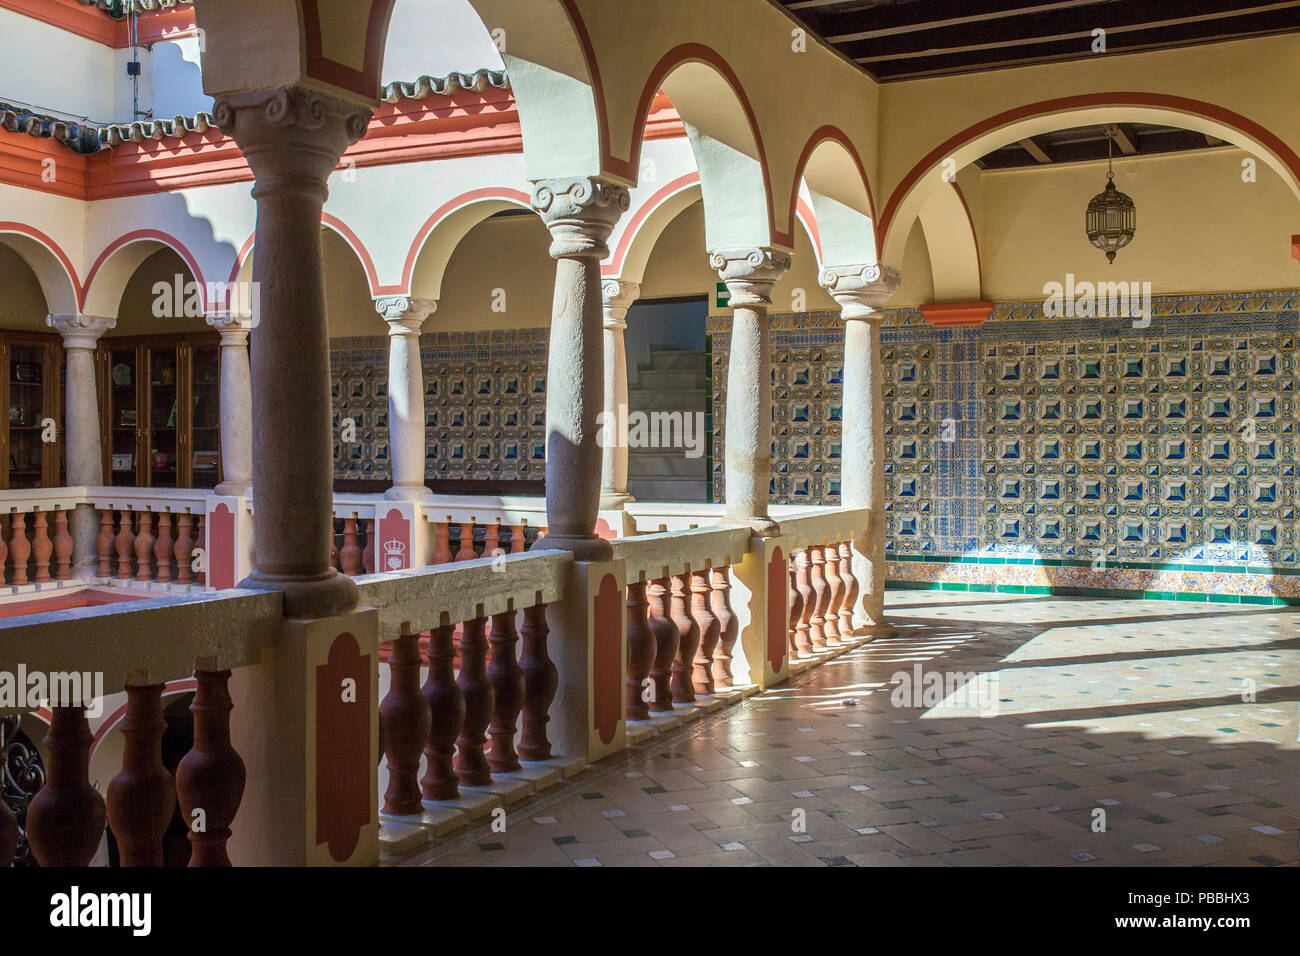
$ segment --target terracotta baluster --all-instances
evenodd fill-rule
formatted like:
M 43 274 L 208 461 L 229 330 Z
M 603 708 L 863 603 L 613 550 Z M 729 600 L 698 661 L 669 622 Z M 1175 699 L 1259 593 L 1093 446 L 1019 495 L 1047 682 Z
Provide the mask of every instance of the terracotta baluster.
M 460 734 L 465 715 L 465 700 L 454 676 L 453 663 L 455 652 L 453 641 L 454 626 L 446 626 L 431 631 L 427 653 L 429 673 L 422 692 L 431 716 L 430 730 L 425 748 L 426 771 L 420 782 L 423 796 L 426 800 L 455 800 L 459 795 L 459 781 L 453 769 L 454 743 Z
M 361 550 L 358 543 L 357 520 L 355 516 L 344 519 L 344 545 L 339 554 L 340 565 L 343 573 L 349 576 L 356 576 L 362 568 L 361 555 Z
M 549 719 L 549 709 L 558 685 L 558 672 L 547 651 L 548 626 L 546 619 L 546 605 L 540 604 L 523 610 L 522 623 L 519 629 L 521 648 L 520 664 L 524 679 L 524 696 L 518 752 L 521 759 L 529 761 L 542 761 L 550 759 L 552 754 L 546 730 Z
M 182 512 L 177 517 L 177 534 L 174 546 L 174 552 L 177 568 L 177 582 L 181 584 L 189 584 L 192 579 L 192 567 L 194 542 L 191 531 L 193 519 L 189 512 Z
M 194 745 L 177 766 L 176 785 L 184 819 L 190 830 L 188 836 L 192 846 L 190 867 L 220 867 L 232 865 L 226 850 L 232 824 L 242 799 L 246 780 L 244 763 L 231 745 L 229 716 L 233 706 L 228 690 L 229 671 L 195 671 L 197 687 L 190 709 L 194 716 Z
M 383 813 L 398 816 L 421 814 L 421 790 L 418 778 L 420 756 L 430 733 L 430 707 L 421 694 L 419 637 L 417 633 L 400 635 L 394 639 L 388 662 L 390 669 L 390 687 L 379 708 L 381 726 L 383 733 L 383 751 L 387 759 L 388 785 L 385 791 Z
M 474 523 L 460 523 L 459 547 L 455 557 L 456 562 L 476 559 L 477 555 L 473 545 L 473 531 Z
M 49 567 L 53 549 L 53 544 L 48 535 L 47 514 L 43 511 L 36 511 L 33 516 L 34 522 L 33 552 L 35 571 L 35 583 L 45 583 L 51 580 Z
M 98 562 L 97 576 L 101 578 L 112 577 L 112 559 L 114 552 L 115 537 L 113 529 L 113 519 L 112 512 L 106 509 L 101 512 L 101 529 L 96 541 L 96 547 Z
M 674 701 L 691 702 L 695 700 L 692 678 L 695 657 L 699 647 L 700 639 L 699 627 L 688 611 L 688 598 L 689 584 L 687 576 L 683 574 L 672 577 L 671 604 L 671 617 L 679 632 L 679 640 L 677 652 L 671 667 L 670 687 Z
M 824 650 L 827 646 L 825 624 L 825 616 L 830 598 L 830 589 L 825 574 L 825 557 L 821 546 L 810 546 L 808 550 L 810 557 L 810 578 L 814 596 L 814 603 L 809 623 L 810 627 L 809 634 L 814 650 Z
M 0 513 L 0 586 L 4 586 L 6 573 L 5 568 L 9 550 L 3 536 L 4 530 L 4 516 Z
M 492 688 L 494 703 L 492 719 L 488 729 L 491 745 L 488 755 L 488 762 L 493 772 L 502 773 L 521 769 L 515 749 L 514 739 L 524 698 L 524 674 L 516 658 L 516 648 L 519 638 L 514 625 L 515 612 L 511 611 L 493 615 L 489 639 L 491 650 L 487 673 Z
M 677 653 L 680 640 L 678 628 L 670 616 L 670 598 L 671 582 L 669 578 L 652 581 L 647 587 L 648 611 L 648 624 L 654 639 L 655 653 L 649 673 L 652 691 L 648 709 L 657 712 L 671 712 L 673 699 L 671 683 L 673 661 Z
M 493 557 L 500 547 L 500 521 L 498 518 L 493 524 L 486 526 L 483 557 Z
M 131 511 L 122 509 L 119 513 L 119 530 L 115 540 L 115 548 L 117 556 L 117 579 L 122 580 L 129 580 L 132 576 L 132 556 L 134 552 L 135 537 L 131 527 Z
M 204 555 L 204 559 L 196 576 L 198 585 L 207 586 L 207 549 L 206 544 L 207 524 L 205 514 L 201 513 L 195 517 L 196 524 L 195 547 Z
M 85 867 L 97 851 L 105 826 L 106 812 L 104 799 L 91 784 L 88 776 L 90 747 L 93 740 L 83 706 L 59 706 L 53 708 L 49 731 L 44 741 L 47 752 L 45 784 L 28 806 L 25 826 L 28 842 L 37 861 L 42 867 Z
M 12 517 L 12 533 L 9 549 L 13 570 L 13 576 L 12 583 L 16 586 L 28 584 L 28 570 L 27 566 L 31 551 L 31 546 L 26 537 L 26 519 L 24 514 L 14 513 Z
M 377 528 L 377 519 L 372 519 L 362 522 L 362 529 L 366 538 L 366 543 L 362 553 L 362 566 L 364 573 L 369 574 L 375 573 L 375 566 L 376 544 L 375 539 Z
M 798 575 L 795 560 L 791 560 L 789 571 L 789 612 L 787 637 L 789 650 L 791 659 L 795 659 L 800 655 L 796 638 L 796 630 L 802 615 L 804 604 L 802 595 L 798 588 Z
M 142 581 L 152 580 L 153 576 L 151 565 L 155 541 L 151 528 L 152 522 L 152 513 L 146 510 L 139 513 L 138 531 L 134 545 L 137 569 L 136 579 Z
M 486 657 L 485 618 L 476 618 L 463 623 L 459 642 L 460 668 L 456 681 L 464 696 L 466 713 L 460 736 L 456 739 L 457 753 L 455 771 L 462 785 L 469 786 L 487 785 L 491 783 L 490 768 L 484 753 L 485 733 L 491 720 L 494 700 L 492 686 L 486 675 Z
M 799 621 L 796 626 L 795 635 L 796 646 L 800 658 L 806 659 L 812 656 L 814 647 L 811 635 L 811 619 L 816 605 L 817 597 L 811 582 L 811 556 L 806 548 L 796 553 L 797 588 L 801 597 L 802 609 Z
M 435 522 L 435 546 L 431 563 L 437 565 L 451 563 L 452 557 L 449 546 L 449 525 L 444 522 Z
M 510 549 L 511 553 L 523 553 L 524 549 L 524 526 L 520 524 L 510 526 Z
M 124 738 L 121 769 L 109 783 L 107 791 L 107 816 L 109 825 L 118 845 L 121 867 L 159 867 L 163 865 L 163 837 L 173 816 L 176 800 L 175 784 L 162 759 L 162 736 L 166 728 L 161 702 L 162 684 L 146 686 L 126 686 L 127 704 L 120 728 Z
M 714 651 L 720 636 L 718 621 L 710 609 L 710 595 L 709 570 L 694 570 L 691 574 L 691 607 L 690 614 L 699 632 L 699 641 L 694 659 L 693 686 L 697 693 L 709 695 L 714 694 L 715 686 L 712 672 Z
M 626 608 L 627 656 L 626 696 L 625 715 L 628 720 L 649 720 L 649 712 L 646 699 L 647 677 L 655 657 L 655 640 L 648 623 L 648 604 L 646 596 L 646 583 L 642 581 L 630 581 L 627 586 Z
M 832 543 L 822 549 L 825 560 L 825 573 L 828 589 L 828 604 L 824 612 L 824 631 L 828 645 L 834 646 L 839 644 L 838 610 L 843 599 L 844 586 L 839 573 L 838 547 Z
M 719 638 L 713 657 L 712 672 L 716 687 L 729 688 L 735 683 L 731 667 L 734 648 L 738 639 L 738 618 L 730 606 L 729 599 L 730 584 L 728 566 L 712 569 L 711 578 L 711 609 L 718 622 Z
M 840 559 L 840 574 L 845 586 L 845 593 L 838 612 L 840 636 L 842 640 L 849 640 L 854 634 L 853 613 L 859 594 L 859 586 L 851 568 L 851 544 L 847 541 L 838 543 L 838 551 Z
M 157 580 L 161 582 L 170 582 L 172 578 L 171 563 L 174 546 L 171 529 L 171 513 L 167 511 L 161 511 L 158 515 L 158 530 L 154 547 L 154 554 Z
M 56 569 L 55 576 L 57 580 L 66 580 L 71 578 L 71 560 L 73 548 L 73 539 L 68 531 L 67 522 L 67 513 L 62 509 L 55 509 L 55 533 L 53 539 L 53 549 Z

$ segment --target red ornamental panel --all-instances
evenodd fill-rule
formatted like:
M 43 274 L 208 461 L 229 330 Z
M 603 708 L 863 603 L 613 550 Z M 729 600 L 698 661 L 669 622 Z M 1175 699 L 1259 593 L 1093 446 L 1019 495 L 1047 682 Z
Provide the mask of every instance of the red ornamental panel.
M 316 667 L 316 840 L 318 845 L 327 843 L 331 857 L 338 862 L 346 861 L 355 851 L 362 829 L 370 819 L 369 769 L 370 757 L 370 722 L 376 709 L 371 697 L 369 656 L 362 656 L 357 641 L 351 633 L 343 632 L 332 642 L 326 664 Z
M 778 545 L 773 551 L 768 567 L 767 645 L 768 661 L 773 671 L 779 671 L 785 654 L 786 634 L 789 613 L 788 574 L 783 551 Z
M 410 567 L 411 539 L 410 521 L 397 509 L 390 509 L 385 517 L 378 523 L 378 544 L 375 557 L 378 565 L 375 569 L 379 573 L 406 569 Z
M 613 574 L 606 574 L 602 579 L 594 604 L 593 696 L 594 700 L 594 723 L 602 743 L 609 744 L 614 739 L 622 709 L 623 671 L 620 635 L 624 606 L 623 597 Z
M 217 504 L 210 516 L 208 530 L 208 585 L 217 590 L 234 588 L 236 583 L 235 540 L 235 517 L 226 504 Z

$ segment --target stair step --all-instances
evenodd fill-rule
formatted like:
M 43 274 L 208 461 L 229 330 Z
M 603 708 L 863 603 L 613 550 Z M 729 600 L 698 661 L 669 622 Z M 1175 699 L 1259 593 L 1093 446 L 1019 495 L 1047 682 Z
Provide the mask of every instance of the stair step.
M 704 389 L 688 389 L 669 391 L 645 391 L 638 389 L 629 389 L 629 411 L 707 411 L 708 391 Z
M 629 476 L 628 485 L 629 493 L 639 500 L 646 501 L 672 501 L 701 502 L 707 499 L 707 481 L 703 479 L 675 479 L 661 478 L 646 480 L 638 480 Z
M 659 454 L 634 457 L 629 456 L 629 478 L 699 478 L 705 476 L 707 459 L 702 456 L 698 458 L 687 458 L 682 449 L 649 449 Z
M 647 369 L 639 371 L 636 377 L 635 387 L 639 390 L 701 390 L 709 385 L 709 376 L 704 369 Z
M 651 349 L 649 367 L 665 370 L 683 368 L 707 368 L 707 352 L 700 350 Z

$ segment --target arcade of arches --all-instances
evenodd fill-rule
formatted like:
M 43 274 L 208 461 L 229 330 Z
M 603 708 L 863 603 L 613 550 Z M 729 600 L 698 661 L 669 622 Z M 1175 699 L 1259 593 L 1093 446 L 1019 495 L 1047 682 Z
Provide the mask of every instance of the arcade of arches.
M 0 70 L 0 380 L 10 417 L 0 432 L 0 670 L 93 671 L 104 679 L 103 706 L 2 704 L 7 760 L 43 767 L 62 754 L 77 778 L 5 778 L 0 851 L 45 864 L 236 864 L 760 862 L 1120 864 L 1295 863 L 1298 818 L 1293 607 L 1300 603 L 1296 398 L 1300 329 L 1300 113 L 1294 106 L 1299 24 L 1225 39 L 1073 53 L 889 79 L 816 25 L 876 7 L 845 1 L 823 21 L 775 0 L 617 4 L 595 0 L 0 0 L 0 26 L 24 51 Z M 1111 264 L 1085 233 L 1085 210 L 1109 172 L 1135 205 L 1137 228 Z M 964 678 L 937 699 L 893 700 L 913 667 Z M 1089 831 L 1087 810 L 1121 792 L 1136 819 L 1117 812 L 1113 840 Z M 805 842 L 771 821 L 795 804 L 825 810 Z M 209 807 L 210 830 L 185 846 L 166 832 L 194 806 Z M 337 678 L 359 689 L 361 708 L 341 709 L 320 688 Z M 502 840 L 483 829 L 496 807 L 527 821 Z M 74 824 L 51 824 L 55 795 L 80 808 Z M 156 820 L 126 811 L 128 799 L 162 801 Z M 106 800 L 78 782 L 114 779 Z

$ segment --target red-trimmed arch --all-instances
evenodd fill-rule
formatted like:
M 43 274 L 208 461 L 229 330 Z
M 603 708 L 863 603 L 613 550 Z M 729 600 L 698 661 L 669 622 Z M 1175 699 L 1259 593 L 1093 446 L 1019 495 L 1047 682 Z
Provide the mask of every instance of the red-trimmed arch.
M 308 76 L 372 100 L 379 98 L 383 54 L 391 15 L 397 0 L 372 0 L 366 30 L 364 61 L 360 70 L 324 56 L 319 0 L 298 0 L 303 29 L 306 72 Z
M 656 64 L 643 87 L 635 116 L 632 154 L 629 161 L 621 161 L 609 154 L 607 144 L 603 146 L 606 168 L 632 182 L 636 181 L 646 124 L 654 97 L 667 77 L 681 64 L 696 62 L 710 66 L 724 79 L 739 102 L 754 140 L 764 187 L 769 232 L 773 243 L 793 247 L 793 229 L 782 233 L 776 229 L 773 193 L 769 165 L 757 117 L 748 96 L 735 71 L 720 53 L 705 44 L 691 42 L 679 45 L 668 51 Z M 601 111 L 602 129 L 606 123 L 602 101 L 598 101 Z M 602 139 L 608 140 L 608 130 L 602 132 Z
M 473 204 L 493 200 L 510 202 L 531 210 L 531 196 L 523 191 L 507 187 L 484 187 L 463 193 L 445 203 L 432 213 L 418 231 L 409 249 L 404 265 L 401 286 L 382 287 L 381 294 L 404 294 L 410 291 L 415 266 L 429 236 L 448 216 Z
M 1039 101 L 1001 112 L 971 125 L 944 141 L 913 166 L 892 193 L 886 205 L 877 233 L 879 244 L 884 241 L 899 207 L 919 180 L 955 150 L 998 128 L 1023 119 L 1075 109 L 1106 107 L 1148 107 L 1197 114 L 1238 130 L 1245 136 L 1258 142 L 1279 158 L 1300 183 L 1300 157 L 1274 133 L 1243 115 L 1211 103 L 1170 94 L 1139 92 L 1112 92 L 1071 96 Z
M 84 308 L 95 279 L 100 270 L 113 254 L 125 246 L 140 242 L 152 241 L 168 247 L 185 262 L 199 288 L 204 307 L 204 312 L 208 311 L 207 294 L 205 279 L 196 259 L 184 243 L 170 234 L 157 229 L 143 229 L 130 232 L 120 236 L 104 248 L 88 270 L 84 285 L 79 296 L 79 303 Z
M 396 291 L 394 287 L 379 286 L 378 274 L 372 258 L 364 244 L 352 229 L 337 217 L 329 213 L 323 213 L 321 221 L 323 225 L 333 230 L 347 243 L 357 257 L 365 272 L 372 297 L 376 297 Z M 228 281 L 228 287 L 232 287 L 238 279 L 238 275 L 255 245 L 256 233 L 252 233 L 242 244 L 233 264 Z
M 693 185 L 697 185 L 700 180 L 698 171 L 692 171 L 664 185 L 636 209 L 621 236 L 608 262 L 602 265 L 602 276 L 619 276 L 632 245 L 644 222 L 668 199 Z
M 852 160 L 861 178 L 866 193 L 878 252 L 883 235 L 879 229 L 873 190 L 861 156 L 850 138 L 838 127 L 831 125 L 824 125 L 812 133 L 802 150 L 795 169 L 789 206 L 790 220 L 793 225 L 799 201 L 800 187 L 806 167 L 816 149 L 823 143 L 829 141 L 835 142 L 844 148 Z
M 14 221 L 0 221 L 0 234 L 8 233 L 24 236 L 38 243 L 54 256 L 64 271 L 70 284 L 78 306 L 84 305 L 84 289 L 71 260 L 55 240 L 44 232 L 26 224 Z

